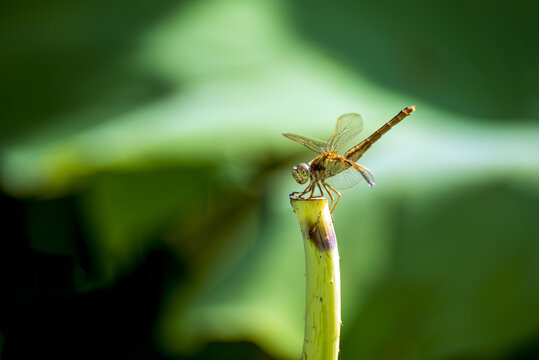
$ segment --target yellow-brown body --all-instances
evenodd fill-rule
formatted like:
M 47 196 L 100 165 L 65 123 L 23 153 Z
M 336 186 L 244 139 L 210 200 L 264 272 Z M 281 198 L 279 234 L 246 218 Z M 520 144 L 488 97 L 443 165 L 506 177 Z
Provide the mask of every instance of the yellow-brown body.
M 351 161 L 347 159 L 343 156 L 339 155 L 335 152 L 328 152 L 322 154 L 318 156 L 309 163 L 310 171 L 311 181 L 322 181 L 339 173 L 351 167 Z
M 370 170 L 356 163 L 367 150 L 378 140 L 394 126 L 415 111 L 415 106 L 410 106 L 400 111 L 397 115 L 360 143 L 350 149 L 343 155 L 338 155 L 337 152 L 339 148 L 340 139 L 348 133 L 354 134 L 353 129 L 357 129 L 357 127 L 351 126 L 349 121 L 351 117 L 361 118 L 356 114 L 346 114 L 340 117 L 337 122 L 336 129 L 329 141 L 325 142 L 293 134 L 282 134 L 285 136 L 319 153 L 320 154 L 308 164 L 303 163 L 295 166 L 293 170 L 294 177 L 298 183 L 304 184 L 309 180 L 309 184 L 303 192 L 295 192 L 290 195 L 299 194 L 299 198 L 308 194 L 309 198 L 313 198 L 316 187 L 318 188 L 323 196 L 323 187 L 331 198 L 330 210 L 333 211 L 340 198 L 340 194 L 336 189 L 326 182 L 326 180 L 350 168 L 355 169 L 365 180 L 370 187 L 374 186 L 374 178 Z M 337 196 L 336 202 L 330 190 L 332 190 Z

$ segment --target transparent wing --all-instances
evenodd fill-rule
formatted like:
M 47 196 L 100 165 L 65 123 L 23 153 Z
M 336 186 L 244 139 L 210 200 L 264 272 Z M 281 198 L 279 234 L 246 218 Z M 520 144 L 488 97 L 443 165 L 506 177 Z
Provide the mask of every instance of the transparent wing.
M 284 136 L 298 143 L 303 145 L 316 152 L 319 154 L 326 152 L 325 149 L 327 145 L 328 144 L 324 141 L 308 137 L 295 134 L 285 133 L 283 133 Z
M 354 186 L 363 179 L 363 178 L 357 170 L 353 168 L 348 169 L 343 171 L 334 176 L 331 177 L 325 180 L 327 183 L 337 189 L 346 189 L 350 188 Z
M 326 179 L 326 182 L 337 189 L 346 189 L 354 186 L 363 179 L 365 180 L 370 187 L 374 187 L 375 183 L 373 174 L 371 172 L 368 168 L 356 164 L 357 166 L 352 167 L 339 173 L 332 177 Z
M 374 177 L 372 173 L 368 168 L 355 164 L 354 168 L 358 171 L 365 180 L 369 186 L 369 187 L 373 188 L 375 186 L 375 182 Z
M 323 149 L 326 151 L 338 151 L 342 149 L 350 140 L 360 133 L 363 127 L 363 121 L 362 117 L 358 114 L 353 113 L 349 113 L 341 116 L 337 120 L 334 132 L 328 141 L 326 147 Z

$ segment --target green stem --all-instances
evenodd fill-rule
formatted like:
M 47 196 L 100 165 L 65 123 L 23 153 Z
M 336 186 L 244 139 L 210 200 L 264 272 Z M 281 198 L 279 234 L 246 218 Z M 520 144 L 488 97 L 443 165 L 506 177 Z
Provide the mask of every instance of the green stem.
M 302 356 L 301 360 L 334 360 L 338 359 L 341 321 L 340 274 L 338 249 L 332 220 L 326 198 L 300 199 L 291 197 L 291 203 L 300 224 L 304 240 L 306 263 L 306 300 L 305 323 L 305 335 Z

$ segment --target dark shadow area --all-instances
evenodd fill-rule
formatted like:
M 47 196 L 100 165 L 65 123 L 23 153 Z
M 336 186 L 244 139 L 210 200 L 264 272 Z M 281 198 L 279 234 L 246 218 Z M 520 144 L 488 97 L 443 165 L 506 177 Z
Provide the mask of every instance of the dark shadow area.
M 158 359 L 163 358 L 154 347 L 152 339 L 152 325 L 156 315 L 166 275 L 171 271 L 174 264 L 167 253 L 156 251 L 149 254 L 143 264 L 132 273 L 120 279 L 111 287 L 92 291 L 88 293 L 77 293 L 74 284 L 74 272 L 76 263 L 72 257 L 67 255 L 53 255 L 37 252 L 31 248 L 24 230 L 26 210 L 21 202 L 2 196 L 1 200 L 2 218 L 5 222 L 0 253 L 0 325 L 0 330 L 4 335 L 2 359 L 66 358 L 77 359 L 89 359 L 107 357 L 138 359 Z M 63 203 L 59 208 L 66 208 Z
M 274 359 L 265 354 L 262 350 L 252 343 L 246 342 L 214 342 L 205 346 L 201 353 L 192 357 L 178 357 L 173 360 L 216 360 L 214 359 L 231 360 L 235 359 L 242 360 L 270 360 Z
M 46 358 L 92 359 L 99 358 L 140 359 L 162 359 L 166 358 L 155 345 L 154 323 L 159 312 L 163 294 L 170 283 L 181 283 L 189 273 L 188 264 L 161 246 L 153 246 L 144 253 L 142 261 L 136 262 L 133 269 L 115 280 L 110 286 L 103 283 L 97 260 L 92 258 L 92 241 L 81 209 L 79 195 L 47 200 L 28 199 L 20 200 L 0 193 L 0 215 L 3 231 L 0 246 L 0 326 L 1 341 L 0 355 L 3 360 Z M 260 360 L 271 359 L 260 348 L 249 342 L 209 343 L 196 355 L 171 357 L 180 360 L 213 359 L 247 359 Z M 204 233 L 218 229 L 217 224 L 212 228 L 193 232 L 192 237 L 199 247 L 205 244 L 200 238 Z M 149 179 L 131 174 L 132 180 L 141 190 Z M 201 257 L 202 252 L 185 255 L 191 263 L 196 256 Z M 154 172 L 151 181 L 159 183 Z M 138 202 L 151 203 L 143 197 Z M 232 221 L 229 215 L 226 222 Z
M 539 360 L 539 331 L 534 340 L 523 345 L 521 348 L 507 356 L 504 360 Z
M 539 118 L 538 100 L 539 96 L 539 23 L 536 16 L 539 11 L 539 3 L 531 0 L 516 3 L 511 1 L 496 1 L 487 3 L 479 1 L 435 2 L 425 0 L 401 1 L 362 1 L 346 0 L 335 4 L 320 0 L 291 2 L 292 22 L 311 42 L 326 49 L 328 54 L 385 87 L 464 115 L 494 119 L 519 118 Z

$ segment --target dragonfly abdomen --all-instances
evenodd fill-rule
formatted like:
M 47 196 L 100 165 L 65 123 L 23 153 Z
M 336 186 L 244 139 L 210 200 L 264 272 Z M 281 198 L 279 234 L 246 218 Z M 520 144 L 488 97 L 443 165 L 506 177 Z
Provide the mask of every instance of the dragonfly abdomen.
M 411 114 L 415 110 L 415 106 L 410 106 L 400 111 L 396 116 L 381 127 L 371 135 L 360 143 L 345 153 L 344 157 L 350 160 L 355 162 L 378 140 L 394 126 Z

